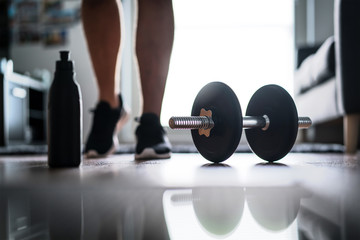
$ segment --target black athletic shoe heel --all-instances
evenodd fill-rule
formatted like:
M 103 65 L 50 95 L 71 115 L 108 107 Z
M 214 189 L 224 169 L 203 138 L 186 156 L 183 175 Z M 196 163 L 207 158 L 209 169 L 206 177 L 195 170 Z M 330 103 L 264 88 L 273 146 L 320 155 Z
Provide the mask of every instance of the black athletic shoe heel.
M 159 118 L 155 114 L 151 113 L 144 113 L 138 120 L 140 124 L 137 128 L 135 133 L 137 138 L 137 143 L 135 153 L 135 159 L 138 160 L 161 159 L 166 159 L 171 157 L 171 145 L 162 126 L 161 126 Z

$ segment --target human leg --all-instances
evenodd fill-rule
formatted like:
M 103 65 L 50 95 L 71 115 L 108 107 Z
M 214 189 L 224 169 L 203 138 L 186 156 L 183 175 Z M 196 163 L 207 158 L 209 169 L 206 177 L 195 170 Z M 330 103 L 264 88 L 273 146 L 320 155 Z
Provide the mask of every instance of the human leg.
M 85 35 L 91 60 L 95 74 L 99 92 L 99 100 L 108 102 L 113 108 L 119 105 L 117 94 L 119 93 L 119 57 L 123 35 L 122 18 L 122 6 L 120 0 L 82 0 L 82 18 Z
M 99 92 L 99 101 L 94 111 L 94 115 L 91 129 L 85 147 L 85 152 L 87 157 L 100 157 L 108 155 L 115 151 L 118 140 L 116 134 L 120 127 L 126 122 L 128 115 L 123 107 L 121 96 L 119 94 L 119 74 L 121 47 L 123 34 L 122 19 L 122 6 L 120 0 L 83 0 L 82 5 L 82 19 L 89 52 L 94 71 Z
M 162 103 L 168 71 L 174 36 L 174 18 L 172 4 L 172 0 L 138 0 L 138 18 L 136 40 L 136 53 L 139 66 L 143 100 L 143 114 L 140 120 L 140 124 L 136 131 L 137 141 L 135 159 L 170 158 L 171 146 L 160 123 L 159 117 L 160 117 Z
M 174 36 L 174 20 L 173 9 L 171 0 L 138 0 L 138 18 L 136 40 L 136 53 L 138 61 L 141 81 L 143 100 L 143 113 L 155 113 L 158 117 L 160 116 L 161 108 L 168 71 Z

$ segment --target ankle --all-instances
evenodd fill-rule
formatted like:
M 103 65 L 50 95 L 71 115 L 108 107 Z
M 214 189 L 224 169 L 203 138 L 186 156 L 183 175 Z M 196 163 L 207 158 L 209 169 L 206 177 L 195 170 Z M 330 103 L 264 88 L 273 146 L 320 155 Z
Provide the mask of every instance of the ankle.
M 110 106 L 111 108 L 116 109 L 114 108 L 119 108 L 120 104 L 119 96 L 117 95 L 115 95 L 110 97 L 108 96 L 101 97 L 100 95 L 100 101 L 102 101 L 107 102 Z

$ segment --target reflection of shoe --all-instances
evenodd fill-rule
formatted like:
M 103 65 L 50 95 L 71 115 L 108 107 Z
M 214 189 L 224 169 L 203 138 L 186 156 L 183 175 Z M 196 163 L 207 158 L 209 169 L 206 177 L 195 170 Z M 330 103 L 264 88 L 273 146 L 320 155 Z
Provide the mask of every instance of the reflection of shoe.
M 139 120 L 140 124 L 136 130 L 137 143 L 136 147 L 135 160 L 159 159 L 163 159 L 170 158 L 171 154 L 171 145 L 162 126 L 161 126 L 159 118 L 153 113 L 144 113 Z
M 86 157 L 91 158 L 104 157 L 115 152 L 118 145 L 117 133 L 127 121 L 129 118 L 129 114 L 124 108 L 121 96 L 119 94 L 119 107 L 114 109 L 110 107 L 110 106 L 107 102 L 101 101 L 97 104 L 96 109 L 92 112 L 94 112 L 92 126 L 85 148 L 85 153 Z

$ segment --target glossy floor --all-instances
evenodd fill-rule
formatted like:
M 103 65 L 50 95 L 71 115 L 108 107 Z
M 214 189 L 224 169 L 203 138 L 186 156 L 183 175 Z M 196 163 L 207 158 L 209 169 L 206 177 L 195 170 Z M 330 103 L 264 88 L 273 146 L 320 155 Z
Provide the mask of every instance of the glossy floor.
M 116 155 L 108 158 L 95 160 L 85 160 L 79 168 L 54 170 L 47 167 L 46 156 L 4 156 L 0 158 L 0 239 L 220 239 L 359 239 L 360 205 L 360 173 L 358 166 L 360 155 L 348 156 L 341 154 L 299 154 L 291 153 L 276 164 L 267 164 L 252 154 L 235 154 L 222 165 L 211 165 L 198 154 L 174 154 L 170 160 L 159 160 L 139 162 L 133 160 L 133 155 Z

